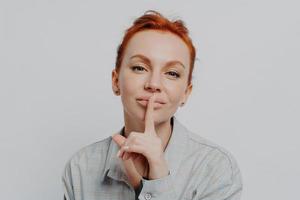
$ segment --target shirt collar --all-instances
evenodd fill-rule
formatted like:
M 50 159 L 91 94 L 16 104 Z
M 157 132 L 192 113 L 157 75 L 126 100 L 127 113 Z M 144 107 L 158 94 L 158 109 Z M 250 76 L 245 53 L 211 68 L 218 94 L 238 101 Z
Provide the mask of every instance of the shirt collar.
M 185 151 L 188 139 L 188 130 L 179 122 L 175 116 L 170 119 L 173 123 L 173 128 L 171 136 L 165 150 L 165 158 L 168 164 L 169 169 L 171 175 L 175 175 L 185 154 Z M 128 181 L 126 173 L 123 165 L 121 159 L 116 156 L 117 152 L 119 149 L 118 145 L 112 140 L 112 136 L 110 136 L 110 143 L 106 161 L 105 162 L 105 169 L 101 180 L 103 181 L 107 175 L 108 176 L 116 180 Z M 124 127 L 117 133 L 122 135 Z

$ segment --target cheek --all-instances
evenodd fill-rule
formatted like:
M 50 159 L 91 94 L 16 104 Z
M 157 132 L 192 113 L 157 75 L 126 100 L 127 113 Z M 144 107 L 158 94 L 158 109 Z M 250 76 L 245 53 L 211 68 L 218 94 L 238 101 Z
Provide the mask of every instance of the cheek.
M 128 70 L 123 70 L 121 74 L 120 75 L 119 79 L 120 83 L 119 81 L 120 86 L 119 84 L 122 93 L 124 94 L 122 95 L 127 95 L 128 93 L 131 94 L 134 89 L 135 85 L 134 82 L 136 81 L 130 77 L 130 74 L 126 71 Z
M 173 104 L 177 105 L 181 103 L 182 98 L 184 94 L 184 87 L 183 89 L 182 84 L 173 84 L 171 85 L 167 85 L 166 88 L 167 94 L 170 102 Z
M 135 96 L 134 92 L 134 88 L 133 88 L 128 84 L 123 84 L 123 86 L 121 90 L 122 92 L 121 97 L 123 105 L 124 107 L 125 105 L 125 109 L 129 107 L 130 107 L 131 103 L 132 105 L 133 98 L 131 98 Z
M 131 81 L 127 81 L 125 82 L 120 84 L 121 92 L 122 92 L 122 96 L 127 96 L 132 94 L 134 90 L 134 85 L 129 82 Z
M 121 95 L 123 103 L 123 104 L 127 105 L 132 104 L 136 97 L 142 93 L 143 88 L 144 84 L 144 80 L 140 77 L 133 76 L 129 74 L 123 74 L 127 76 L 125 76 L 121 77 L 120 82 Z

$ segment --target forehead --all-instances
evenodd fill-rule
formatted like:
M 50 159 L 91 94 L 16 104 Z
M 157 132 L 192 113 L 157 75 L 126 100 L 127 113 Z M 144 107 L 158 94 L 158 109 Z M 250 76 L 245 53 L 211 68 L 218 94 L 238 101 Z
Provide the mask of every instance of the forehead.
M 189 61 L 190 57 L 188 48 L 184 41 L 179 37 L 173 33 L 154 30 L 145 30 L 147 31 L 142 31 L 135 34 L 133 36 L 129 41 L 126 49 L 124 55 L 124 59 L 128 59 L 136 54 L 140 54 L 145 56 L 149 58 L 153 62 L 158 63 L 156 64 L 167 62 L 170 60 L 177 60 L 181 62 L 188 67 L 189 65 Z

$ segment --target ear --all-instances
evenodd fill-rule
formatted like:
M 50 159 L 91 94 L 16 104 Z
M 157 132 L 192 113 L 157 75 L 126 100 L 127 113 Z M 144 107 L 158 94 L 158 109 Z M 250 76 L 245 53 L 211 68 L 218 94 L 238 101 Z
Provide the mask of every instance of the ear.
M 192 83 L 190 83 L 187 87 L 186 89 L 183 97 L 181 103 L 185 103 L 184 104 L 186 103 L 188 98 L 190 95 L 192 91 L 193 87 Z M 179 105 L 182 106 L 183 106 L 183 104 Z
M 118 79 L 119 75 L 118 73 L 115 68 L 114 70 L 113 68 L 112 73 L 112 89 L 114 94 L 118 96 L 120 93 L 118 84 L 120 83 L 118 83 L 119 77 Z

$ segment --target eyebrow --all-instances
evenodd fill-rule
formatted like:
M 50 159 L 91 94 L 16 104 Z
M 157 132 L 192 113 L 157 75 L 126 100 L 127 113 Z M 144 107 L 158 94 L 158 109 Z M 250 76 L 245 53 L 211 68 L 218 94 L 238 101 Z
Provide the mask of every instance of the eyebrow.
M 140 54 L 138 54 L 131 56 L 130 59 L 137 58 L 139 58 L 143 60 L 147 65 L 151 65 L 151 63 L 150 59 L 145 56 Z M 166 64 L 166 66 L 169 66 L 177 64 L 181 65 L 185 70 L 185 67 L 181 62 L 176 60 L 171 60 L 173 61 L 168 61 Z

